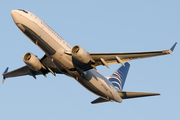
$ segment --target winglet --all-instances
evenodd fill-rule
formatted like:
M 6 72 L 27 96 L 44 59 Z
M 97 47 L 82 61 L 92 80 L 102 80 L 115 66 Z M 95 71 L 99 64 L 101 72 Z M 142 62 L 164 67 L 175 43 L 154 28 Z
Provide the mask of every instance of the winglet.
M 9 68 L 10 67 L 7 67 L 4 72 L 3 74 L 7 73 Z
M 4 72 L 3 74 L 3 79 L 2 83 L 3 85 L 5 80 L 6 76 L 5 78 L 4 74 L 8 72 L 9 67 L 7 67 Z
M 173 51 L 177 43 L 177 41 L 169 50 L 170 55 Z

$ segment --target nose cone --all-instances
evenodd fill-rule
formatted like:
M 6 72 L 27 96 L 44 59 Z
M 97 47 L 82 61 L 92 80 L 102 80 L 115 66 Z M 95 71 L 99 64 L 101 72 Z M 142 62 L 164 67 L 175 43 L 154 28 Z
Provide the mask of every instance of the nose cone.
M 12 10 L 11 13 L 13 19 L 16 24 L 18 19 L 19 13 L 18 15 L 17 10 Z
M 12 10 L 11 13 L 12 17 L 14 13 L 15 15 L 15 10 Z

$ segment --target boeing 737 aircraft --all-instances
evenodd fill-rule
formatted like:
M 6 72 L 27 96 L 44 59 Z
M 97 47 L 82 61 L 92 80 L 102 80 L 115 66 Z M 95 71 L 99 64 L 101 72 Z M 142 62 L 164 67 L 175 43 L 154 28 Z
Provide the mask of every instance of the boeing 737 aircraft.
M 23 60 L 26 65 L 18 69 L 8 72 L 8 67 L 3 74 L 3 84 L 6 78 L 28 75 L 33 76 L 36 80 L 36 75 L 44 75 L 46 78 L 46 74 L 51 73 L 55 76 L 58 74 L 64 74 L 73 78 L 76 80 L 87 89 L 100 97 L 93 101 L 92 102 L 93 104 L 98 103 L 110 101 L 115 101 L 121 103 L 123 98 L 124 99 L 140 97 L 159 95 L 159 93 L 130 92 L 124 91 L 123 92 L 123 88 L 130 65 L 128 62 L 131 60 L 144 58 L 157 56 L 171 54 L 175 47 L 177 43 L 176 43 L 168 50 L 157 51 L 143 52 L 121 53 L 90 53 L 81 47 L 77 45 L 72 47 L 64 40 L 44 22 L 35 15 L 27 10 L 20 9 L 18 10 L 12 10 L 11 13 L 13 19 L 18 28 L 35 44 L 46 54 L 39 60 L 36 56 L 31 53 L 27 53 L 23 56 Z M 115 64 L 120 63 L 123 65 L 119 69 L 114 72 L 110 77 L 104 77 L 101 73 L 97 71 L 96 66 L 103 65 L 107 67 L 111 64 Z

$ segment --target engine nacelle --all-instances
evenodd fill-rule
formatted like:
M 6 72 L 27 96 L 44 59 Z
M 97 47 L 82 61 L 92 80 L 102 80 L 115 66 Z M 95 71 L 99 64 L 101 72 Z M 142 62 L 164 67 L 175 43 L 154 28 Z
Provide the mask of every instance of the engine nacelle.
M 88 63 L 91 59 L 89 54 L 81 47 L 76 45 L 76 47 L 75 45 L 72 49 L 72 56 L 79 61 L 83 63 Z
M 26 53 L 23 57 L 23 60 L 26 65 L 32 69 L 36 71 L 40 70 L 42 67 L 42 65 L 38 58 L 34 55 L 30 53 Z

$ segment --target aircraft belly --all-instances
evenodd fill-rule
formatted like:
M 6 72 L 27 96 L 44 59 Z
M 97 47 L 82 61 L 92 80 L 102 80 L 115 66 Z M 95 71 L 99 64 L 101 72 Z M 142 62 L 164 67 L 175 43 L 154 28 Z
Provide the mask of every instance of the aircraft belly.
M 107 98 L 107 95 L 100 90 L 98 90 L 100 89 L 96 87 L 98 86 L 96 86 L 92 83 L 91 82 L 86 80 L 87 79 L 79 78 L 77 81 L 88 90 L 93 93 L 101 97 Z
M 114 99 L 114 98 L 113 94 L 111 90 L 113 90 L 105 83 L 101 81 L 103 81 L 101 77 L 102 76 L 98 76 L 96 75 L 91 71 L 96 71 L 94 70 L 88 70 L 90 71 L 86 71 L 85 76 L 85 77 L 78 79 L 78 83 L 79 82 L 86 88 L 90 91 L 99 96 L 102 97 L 109 99 Z
M 25 35 L 29 37 L 33 43 L 40 47 L 43 51 L 49 55 L 54 55 L 57 49 L 62 48 L 61 44 L 54 39 L 53 36 L 49 35 L 52 33 L 47 33 L 49 32 L 45 30 L 45 29 L 34 22 L 26 19 L 27 20 L 22 20 L 21 23 L 17 23 L 17 25 Z M 21 26 L 23 27 L 20 27 Z
M 34 44 L 35 44 L 41 49 L 48 55 L 50 56 L 57 67 L 61 72 L 69 76 L 76 77 L 74 76 L 80 75 L 76 72 L 74 71 L 70 71 L 68 70 L 74 67 L 71 61 L 72 61 L 72 57 L 65 54 L 64 53 L 64 48 L 59 44 L 50 36 L 44 31 L 42 30 L 44 29 L 39 29 L 37 25 L 36 24 L 31 22 L 31 24 L 28 24 L 28 26 L 22 24 L 18 24 L 18 26 L 21 26 L 21 29 L 24 34 L 29 37 Z
M 40 35 L 40 36 L 30 28 L 28 26 L 21 24 L 25 30 L 26 31 L 22 31 L 33 43 L 40 47 L 43 51 L 49 55 L 51 55 L 55 54 L 56 51 L 55 50 L 56 46 L 53 46 L 52 48 L 51 44 L 49 44 L 46 42 L 47 40 L 42 38 L 42 36 L 44 36 L 48 39 L 49 37 L 44 34 Z

